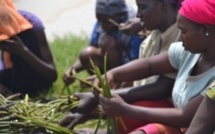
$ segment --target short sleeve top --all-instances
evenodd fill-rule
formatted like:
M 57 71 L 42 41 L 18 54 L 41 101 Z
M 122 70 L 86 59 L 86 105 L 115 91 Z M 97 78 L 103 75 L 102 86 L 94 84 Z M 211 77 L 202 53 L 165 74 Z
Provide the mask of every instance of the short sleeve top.
M 200 57 L 200 54 L 194 54 L 188 51 L 186 51 L 182 45 L 182 42 L 178 42 L 172 44 L 169 49 L 169 59 L 171 64 L 174 68 L 178 70 L 178 72 L 175 83 L 173 88 L 172 97 L 174 105 L 178 108 L 182 108 L 185 105 L 194 97 L 200 94 L 206 89 L 207 89 L 211 82 L 214 80 L 215 76 L 215 67 L 213 67 L 205 72 L 201 74 L 197 75 L 194 76 L 190 75 L 194 66 L 195 66 L 198 61 Z
M 41 20 L 35 15 L 27 11 L 22 10 L 18 10 L 19 13 L 27 20 L 33 25 L 33 29 L 32 27 L 33 31 L 37 31 L 45 29 L 44 28 L 44 26 Z

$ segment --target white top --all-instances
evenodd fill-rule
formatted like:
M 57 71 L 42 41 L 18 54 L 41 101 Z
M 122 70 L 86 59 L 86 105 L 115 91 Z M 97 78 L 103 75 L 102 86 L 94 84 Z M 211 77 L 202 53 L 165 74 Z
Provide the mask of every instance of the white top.
M 182 108 L 185 105 L 194 97 L 200 94 L 205 90 L 207 89 L 209 85 L 215 78 L 215 67 L 213 67 L 200 75 L 192 76 L 189 74 L 191 73 L 193 68 L 198 61 L 200 56 L 200 54 L 194 54 L 188 51 L 186 51 L 182 45 L 182 42 L 178 42 L 172 44 L 169 49 L 169 59 L 171 64 L 174 68 L 178 70 L 178 72 L 175 83 L 173 88 L 172 97 L 174 105 L 178 108 Z

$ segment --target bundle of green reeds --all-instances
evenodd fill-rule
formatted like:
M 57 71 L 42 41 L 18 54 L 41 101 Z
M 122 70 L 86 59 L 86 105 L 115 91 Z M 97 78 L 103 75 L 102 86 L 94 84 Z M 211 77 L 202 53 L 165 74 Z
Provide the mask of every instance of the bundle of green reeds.
M 7 97 L 5 97 L 0 94 L 0 133 L 3 134 L 15 133 L 18 134 L 33 134 L 37 133 L 44 134 L 75 134 L 76 132 L 60 126 L 58 124 L 59 119 L 65 116 L 65 112 L 69 111 L 77 107 L 79 103 L 79 101 L 76 97 L 72 96 L 68 97 L 66 96 L 62 96 L 54 100 L 49 101 L 44 103 L 39 100 L 35 102 L 33 101 L 26 95 L 24 99 L 20 99 L 18 94 Z M 107 59 L 105 55 L 104 64 L 105 79 L 102 78 L 102 75 L 98 67 L 94 65 L 91 59 L 91 63 L 94 72 L 99 80 L 100 84 L 101 84 L 101 88 L 93 86 L 92 84 L 77 78 L 78 79 L 87 84 L 92 86 L 100 92 L 104 96 L 110 98 L 112 97 L 110 91 L 110 87 L 107 81 L 106 71 L 107 69 L 106 67 Z M 107 134 L 117 134 L 117 128 L 116 124 L 115 117 L 107 117 Z M 101 116 L 95 130 L 95 134 L 99 128 L 101 123 L 101 118 L 103 115 L 101 108 L 98 108 L 93 112 Z M 118 117 L 119 120 L 124 129 L 126 129 L 123 122 L 122 122 L 120 117 Z
M 26 95 L 24 99 L 19 99 L 18 100 L 17 95 L 10 96 L 6 98 L 0 94 L 0 133 L 3 134 L 15 133 L 16 134 L 33 134 L 37 133 L 44 134 L 71 134 L 75 133 L 75 132 L 63 127 L 59 126 L 58 123 L 59 117 L 60 119 L 63 115 L 64 117 L 64 112 L 70 110 L 70 109 L 75 107 L 78 105 L 78 101 L 73 101 L 74 98 L 62 97 L 55 100 L 50 101 L 47 103 L 39 102 L 41 101 L 34 102 L 29 99 L 28 95 Z
M 73 77 L 86 84 L 92 87 L 104 96 L 108 98 L 111 98 L 112 96 L 110 90 L 110 86 L 107 79 L 107 57 L 105 54 L 104 61 L 104 74 L 105 78 L 103 80 L 102 75 L 98 67 L 94 64 L 92 60 L 90 58 L 91 67 L 92 65 L 93 70 L 92 70 L 98 79 L 101 86 L 101 88 L 98 87 L 87 81 L 81 79 L 75 76 L 73 76 Z M 121 118 L 122 117 L 107 117 L 107 134 L 117 134 L 118 131 L 116 122 L 116 118 L 117 118 L 119 123 L 126 133 L 127 129 L 124 123 Z M 98 114 L 100 115 L 100 119 L 99 120 L 96 128 L 94 134 L 97 134 L 97 132 L 99 128 L 101 121 L 102 116 L 103 118 L 103 113 L 100 107 L 96 107 L 98 108 L 94 111 L 93 112 Z
M 76 78 L 81 81 L 91 86 L 105 97 L 110 98 L 112 97 L 110 90 L 110 86 L 107 79 L 107 57 L 105 54 L 104 61 L 104 78 L 103 80 L 102 75 L 99 68 L 95 65 L 91 59 L 90 60 L 91 65 L 93 69 L 94 74 L 95 74 L 98 79 L 101 86 L 101 88 L 98 87 L 94 85 L 93 84 L 75 77 Z M 116 117 L 107 117 L 107 134 L 117 134 L 118 130 L 117 131 Z M 96 128 L 94 134 L 97 134 L 97 132 L 99 128 L 101 122 L 101 118 L 103 113 L 102 113 L 101 109 L 97 109 L 100 113 L 100 118 Z M 126 126 L 125 126 L 123 121 L 122 121 L 121 117 L 117 117 L 120 124 L 125 131 L 127 130 Z
M 108 82 L 107 79 L 107 74 L 106 76 L 107 68 L 107 56 L 105 56 L 104 59 L 104 71 L 105 79 L 102 78 L 102 75 L 98 67 L 94 64 L 92 60 L 90 60 L 91 64 L 91 65 L 93 68 L 94 73 L 97 77 L 101 86 L 102 90 L 98 90 L 104 97 L 111 98 L 112 96 L 110 91 L 110 87 Z M 110 134 L 110 133 L 113 134 L 117 134 L 117 127 L 115 117 L 107 117 L 107 133 Z M 100 122 L 101 119 L 100 118 L 98 125 L 98 126 L 95 131 L 96 134 L 98 129 L 99 128 Z M 95 88 L 98 89 L 100 88 Z

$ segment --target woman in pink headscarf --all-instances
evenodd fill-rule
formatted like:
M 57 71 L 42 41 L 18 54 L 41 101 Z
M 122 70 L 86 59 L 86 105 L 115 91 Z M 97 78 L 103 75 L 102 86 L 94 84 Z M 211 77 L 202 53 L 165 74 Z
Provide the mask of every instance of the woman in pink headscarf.
M 211 49 L 212 50 L 208 51 L 207 58 L 207 62 L 211 61 L 211 66 L 213 66 L 215 62 L 215 60 L 212 56 L 214 52 L 215 38 L 214 39 L 215 31 L 215 1 L 213 0 L 187 0 L 187 1 L 183 3 L 184 7 L 180 11 L 181 14 L 186 18 L 192 21 L 193 21 L 199 25 L 199 30 L 201 30 L 203 35 L 204 34 L 208 37 L 205 41 L 204 46 Z M 215 118 L 214 114 L 215 108 L 215 81 L 213 81 L 207 90 L 204 96 L 204 98 L 195 115 L 192 122 L 187 131 L 186 134 L 213 134 L 215 129 Z M 200 39 L 196 39 L 197 42 Z
M 175 72 L 178 72 L 175 81 L 162 81 L 162 76 L 154 83 L 126 90 L 128 89 L 112 91 L 112 98 L 106 98 L 101 95 L 93 101 L 99 102 L 105 114 L 109 116 L 116 117 L 118 116 L 130 118 L 141 121 L 142 125 L 128 132 L 122 132 L 118 134 L 123 134 L 127 133 L 132 134 L 184 134 L 196 112 L 202 100 L 206 90 L 215 78 L 215 59 L 214 61 L 215 53 L 215 31 L 214 10 L 215 4 L 214 0 L 185 0 L 180 8 L 177 23 L 182 32 L 182 42 L 173 43 L 170 47 L 168 51 L 153 57 L 135 60 L 117 68 L 112 69 L 107 72 L 107 78 L 111 86 L 119 82 L 136 80 L 148 77 L 154 75 L 158 75 Z M 133 105 L 141 101 L 158 101 L 170 96 L 171 94 L 174 107 L 164 108 L 158 107 L 160 108 Z M 139 8 L 144 9 L 146 8 L 143 0 L 136 0 Z M 97 87 L 99 85 L 98 80 L 95 80 L 94 83 Z M 161 2 L 158 7 L 166 8 Z
M 173 43 L 168 52 L 149 58 L 136 60 L 125 65 L 111 70 L 107 72 L 107 77 L 110 85 L 114 85 L 116 82 L 134 80 L 153 75 L 174 72 L 178 72 L 174 85 L 169 92 L 171 93 L 174 106 L 173 108 L 150 108 L 131 105 L 128 103 L 140 100 L 144 98 L 147 100 L 155 100 L 162 97 L 167 89 L 154 90 L 162 86 L 156 85 L 147 85 L 144 89 L 139 87 L 125 91 L 117 91 L 117 94 L 113 94 L 113 97 L 109 99 L 102 96 L 99 97 L 99 101 L 105 114 L 111 116 L 120 116 L 127 117 L 142 121 L 146 124 L 128 134 L 184 134 L 186 129 L 189 125 L 205 94 L 205 92 L 215 78 L 215 35 L 215 0 L 185 0 L 180 8 L 177 23 L 182 32 L 182 42 Z M 95 80 L 95 85 L 98 86 L 98 80 Z M 213 117 L 213 125 L 214 126 L 215 121 Z M 149 86 L 154 88 L 149 90 Z M 191 134 L 196 134 L 200 132 L 195 132 Z M 210 134 L 202 131 L 201 134 L 205 133 Z M 153 95 L 149 93 L 153 91 Z M 208 113 L 206 111 L 203 115 Z M 138 0 L 136 1 L 140 2 L 142 1 Z M 205 106 L 207 106 L 204 102 Z

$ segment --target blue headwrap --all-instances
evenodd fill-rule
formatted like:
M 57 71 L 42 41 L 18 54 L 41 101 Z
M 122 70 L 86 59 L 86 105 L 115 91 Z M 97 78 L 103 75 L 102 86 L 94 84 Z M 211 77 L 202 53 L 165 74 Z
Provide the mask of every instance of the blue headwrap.
M 96 3 L 96 13 L 103 14 L 113 15 L 116 14 L 120 13 L 127 12 L 127 8 L 125 0 L 97 0 Z

